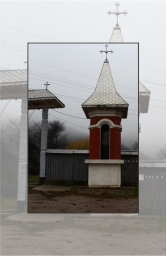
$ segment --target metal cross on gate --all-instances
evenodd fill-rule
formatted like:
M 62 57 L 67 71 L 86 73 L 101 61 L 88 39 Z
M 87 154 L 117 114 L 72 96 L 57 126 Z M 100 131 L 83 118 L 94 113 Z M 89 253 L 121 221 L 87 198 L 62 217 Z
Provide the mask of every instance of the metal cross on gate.
M 44 84 L 46 87 L 46 91 L 47 89 L 47 88 L 50 84 L 49 85 L 47 81 L 46 84 Z
M 118 15 L 120 14 L 124 14 L 125 15 L 128 13 L 126 11 L 122 12 L 118 11 L 118 6 L 119 6 L 121 5 L 117 2 L 115 5 L 117 6 L 117 10 L 115 12 L 111 12 L 109 9 L 108 13 L 109 15 L 113 14 L 117 15 L 117 22 L 116 26 L 119 26 L 118 21 Z
M 103 51 L 101 49 L 100 53 L 105 52 L 106 54 L 106 61 L 108 61 L 107 58 L 107 53 L 109 52 L 113 53 L 113 51 L 108 51 L 107 49 L 108 45 L 107 44 L 105 45 L 106 49 L 107 50 Z

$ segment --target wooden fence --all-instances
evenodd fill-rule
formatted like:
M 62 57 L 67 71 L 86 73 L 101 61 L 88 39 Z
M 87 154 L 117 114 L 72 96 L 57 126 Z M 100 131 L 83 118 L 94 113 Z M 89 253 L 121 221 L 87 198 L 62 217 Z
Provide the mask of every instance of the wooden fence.
M 83 182 L 88 185 L 88 166 L 89 165 L 85 164 L 85 159 L 89 159 L 89 151 L 87 150 L 50 150 L 48 149 L 46 153 L 46 180 L 65 181 Z M 121 167 L 121 181 L 122 185 L 131 185 L 138 184 L 138 152 L 122 151 L 121 155 L 125 162 Z

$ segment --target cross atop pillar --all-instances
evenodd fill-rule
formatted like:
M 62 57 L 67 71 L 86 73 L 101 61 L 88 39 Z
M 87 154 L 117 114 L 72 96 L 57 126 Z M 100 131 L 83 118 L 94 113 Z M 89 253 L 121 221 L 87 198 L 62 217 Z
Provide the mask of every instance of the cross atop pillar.
M 47 84 L 43 84 L 46 86 L 46 91 L 47 89 L 47 88 L 50 84 L 47 82 L 45 83 Z
M 106 54 L 106 61 L 108 61 L 107 57 L 107 53 L 111 52 L 112 53 L 114 52 L 112 51 L 108 51 L 107 49 L 108 45 L 107 44 L 105 45 L 106 49 L 107 50 L 103 51 L 101 49 L 100 53 L 105 52 Z
M 113 14 L 117 15 L 117 22 L 116 26 L 119 27 L 118 20 L 118 15 L 122 14 L 126 15 L 128 13 L 126 11 L 122 12 L 118 11 L 118 6 L 119 6 L 121 5 L 117 2 L 115 5 L 117 6 L 117 10 L 115 12 L 111 12 L 109 9 L 108 13 L 109 15 Z

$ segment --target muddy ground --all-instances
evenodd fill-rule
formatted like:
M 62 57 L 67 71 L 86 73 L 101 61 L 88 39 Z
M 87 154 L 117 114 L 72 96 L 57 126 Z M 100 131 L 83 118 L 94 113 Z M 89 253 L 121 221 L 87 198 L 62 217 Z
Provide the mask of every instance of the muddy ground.
M 138 187 L 105 188 L 98 188 L 78 187 L 74 187 L 69 190 L 63 191 L 37 191 L 29 188 L 28 203 L 28 212 L 31 213 L 138 213 Z

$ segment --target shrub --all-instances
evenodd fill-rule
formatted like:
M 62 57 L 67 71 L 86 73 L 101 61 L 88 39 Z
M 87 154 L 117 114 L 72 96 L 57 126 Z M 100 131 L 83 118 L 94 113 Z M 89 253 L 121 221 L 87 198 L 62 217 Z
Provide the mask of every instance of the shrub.
M 66 149 L 75 149 L 84 150 L 88 150 L 89 148 L 89 140 L 88 138 L 86 139 L 82 139 L 77 141 L 73 141 L 69 142 L 67 146 L 66 145 Z

